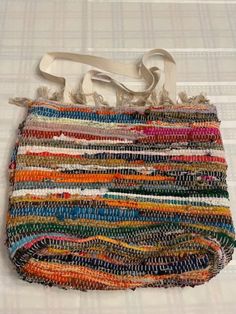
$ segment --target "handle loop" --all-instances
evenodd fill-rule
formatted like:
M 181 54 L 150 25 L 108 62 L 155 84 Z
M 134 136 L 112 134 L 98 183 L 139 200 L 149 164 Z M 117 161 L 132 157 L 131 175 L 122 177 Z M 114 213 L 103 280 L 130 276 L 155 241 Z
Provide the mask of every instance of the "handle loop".
M 89 65 L 107 72 L 139 79 L 144 79 L 147 84 L 146 90 L 140 91 L 133 91 L 122 83 L 109 76 L 108 73 L 95 70 L 90 70 L 85 74 L 81 84 L 81 91 L 86 97 L 86 104 L 93 93 L 93 85 L 92 80 L 107 82 L 122 90 L 126 93 L 128 93 L 138 97 L 139 96 L 148 97 L 155 88 L 160 80 L 160 69 L 157 67 L 148 68 L 145 64 L 150 57 L 157 54 L 162 56 L 164 59 L 165 88 L 169 93 L 170 98 L 175 101 L 176 95 L 176 67 L 174 59 L 170 53 L 163 49 L 156 48 L 145 53 L 137 64 L 128 64 L 101 57 L 90 55 L 72 53 L 62 52 L 50 52 L 45 54 L 40 61 L 39 68 L 40 73 L 46 78 L 61 84 L 64 86 L 64 101 L 70 102 L 70 98 L 69 95 L 71 91 L 67 81 L 64 77 L 54 75 L 50 70 L 50 65 L 57 59 L 63 59 L 78 62 Z

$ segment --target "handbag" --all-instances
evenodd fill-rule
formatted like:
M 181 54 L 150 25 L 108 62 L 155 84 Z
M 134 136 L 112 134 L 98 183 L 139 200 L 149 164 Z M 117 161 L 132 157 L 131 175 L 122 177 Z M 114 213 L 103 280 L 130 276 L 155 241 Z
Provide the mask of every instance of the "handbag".
M 234 249 L 235 233 L 229 203 L 226 180 L 227 167 L 216 109 L 203 94 L 191 97 L 181 91 L 176 101 L 176 68 L 173 56 L 163 49 L 154 49 L 147 52 L 133 65 L 95 56 L 61 52 L 46 53 L 41 60 L 39 67 L 40 73 L 46 78 L 62 84 L 62 89 L 52 93 L 48 88 L 40 87 L 36 99 L 14 97 L 8 102 L 27 107 L 27 113 L 23 122 L 19 125 L 17 137 L 9 165 L 10 191 L 6 230 L 9 255 L 19 276 L 27 282 L 80 290 L 106 290 L 133 289 L 140 287 L 152 287 L 195 286 L 205 283 L 218 274 L 231 260 Z M 50 70 L 51 63 L 59 59 L 65 59 L 86 64 L 95 67 L 84 75 L 77 90 L 72 90 L 65 78 L 56 76 Z M 112 86 L 116 92 L 116 107 L 94 90 L 94 82 Z M 144 81 L 146 85 L 142 90 L 135 91 L 112 77 L 110 73 L 126 76 Z M 164 70 L 156 66 L 147 67 L 147 59 L 157 55 L 163 59 Z

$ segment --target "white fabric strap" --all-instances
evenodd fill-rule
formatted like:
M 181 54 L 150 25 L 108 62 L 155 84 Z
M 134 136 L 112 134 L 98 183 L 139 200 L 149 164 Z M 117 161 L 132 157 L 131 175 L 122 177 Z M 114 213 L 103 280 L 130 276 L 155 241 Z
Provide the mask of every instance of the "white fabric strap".
M 70 102 L 69 95 L 71 91 L 69 86 L 65 78 L 57 76 L 50 72 L 50 65 L 57 59 L 69 60 L 86 64 L 107 72 L 107 73 L 98 71 L 93 69 L 89 71 L 85 74 L 81 84 L 81 91 L 91 99 L 91 94 L 93 94 L 93 85 L 92 80 L 101 81 L 111 84 L 127 93 L 137 96 L 144 96 L 148 97 L 157 85 L 160 79 L 160 69 L 157 67 L 148 68 L 145 64 L 149 58 L 155 55 L 161 55 L 164 60 L 165 88 L 169 93 L 170 98 L 175 102 L 176 96 L 176 67 L 175 62 L 171 54 L 166 51 L 167 50 L 157 48 L 146 52 L 137 64 L 122 63 L 114 60 L 96 56 L 63 52 L 50 52 L 45 54 L 40 61 L 39 68 L 40 73 L 46 78 L 61 84 L 64 86 L 64 101 Z M 147 85 L 146 89 L 142 91 L 134 91 L 130 89 L 122 83 L 109 76 L 108 73 L 112 73 L 126 76 L 138 79 L 144 79 Z

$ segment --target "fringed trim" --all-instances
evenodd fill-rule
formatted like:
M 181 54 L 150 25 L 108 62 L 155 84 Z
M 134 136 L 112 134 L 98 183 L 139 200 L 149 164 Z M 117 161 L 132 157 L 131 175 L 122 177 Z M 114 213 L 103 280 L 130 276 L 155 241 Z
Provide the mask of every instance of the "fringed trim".
M 202 93 L 198 94 L 200 95 L 189 97 L 187 96 L 186 92 L 183 91 L 178 94 L 180 100 L 182 104 L 196 105 L 201 104 L 210 104 L 210 100 L 206 98 L 206 96 Z M 177 103 L 179 103 L 178 101 L 177 99 Z
M 78 104 L 86 104 L 86 96 L 92 96 L 94 101 L 95 106 L 109 106 L 108 102 L 105 101 L 102 95 L 101 95 L 96 92 L 90 93 L 92 94 L 87 94 L 83 93 L 80 91 L 70 92 L 70 97 L 73 103 Z
M 42 98 L 50 100 L 59 101 L 63 101 L 63 98 L 64 88 L 61 88 L 57 91 L 52 91 L 46 86 L 41 86 L 37 89 L 36 94 L 36 98 Z
M 178 94 L 178 98 L 175 102 L 171 99 L 170 99 L 168 91 L 163 86 L 162 91 L 158 93 L 154 89 L 151 93 L 144 96 L 137 96 L 133 94 L 129 94 L 119 89 L 116 90 L 117 107 L 142 106 L 160 106 L 180 104 L 196 105 L 201 104 L 210 104 L 210 100 L 205 97 L 202 93 L 196 96 L 188 97 L 185 91 L 183 91 Z M 79 89 L 70 93 L 70 99 L 73 104 L 82 104 L 86 105 L 86 96 L 92 96 L 94 101 L 94 105 L 98 107 L 104 106 L 109 107 L 109 103 L 104 100 L 103 96 L 95 92 L 89 94 L 85 94 Z M 63 102 L 64 87 L 57 91 L 51 91 L 48 87 L 44 86 L 40 86 L 37 90 L 36 95 L 36 99 L 41 98 L 50 100 L 55 101 Z M 27 98 L 14 97 L 9 99 L 9 103 L 24 107 L 30 105 L 34 100 Z
M 8 102 L 11 104 L 12 104 L 22 107 L 26 107 L 30 105 L 30 104 L 33 100 L 28 98 L 22 97 L 17 97 L 13 98 L 9 98 Z
M 174 102 L 169 98 L 168 93 L 163 87 L 162 91 L 158 93 L 154 90 L 150 93 L 150 95 L 146 101 L 147 104 L 155 106 L 160 106 L 174 104 Z

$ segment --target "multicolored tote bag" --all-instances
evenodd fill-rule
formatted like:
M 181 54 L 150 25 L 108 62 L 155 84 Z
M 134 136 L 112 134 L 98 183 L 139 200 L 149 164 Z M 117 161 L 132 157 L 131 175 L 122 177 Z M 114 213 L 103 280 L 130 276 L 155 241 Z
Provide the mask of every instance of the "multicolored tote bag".
M 204 96 L 187 97 L 186 93 L 181 92 L 176 101 L 175 90 L 175 63 L 173 57 L 165 50 L 155 49 L 146 53 L 136 64 L 122 63 L 95 56 L 58 52 L 46 54 L 41 60 L 39 68 L 44 77 L 63 84 L 62 91 L 52 93 L 43 87 L 39 89 L 37 99 L 15 98 L 9 102 L 27 106 L 27 116 L 19 126 L 17 139 L 9 166 L 11 187 L 7 223 L 7 241 L 10 257 L 21 278 L 29 282 L 82 290 L 113 290 L 146 287 L 196 286 L 207 282 L 221 271 L 232 259 L 235 235 L 230 209 L 226 181 L 227 166 L 220 131 L 220 125 L 215 106 Z M 95 67 L 84 75 L 78 90 L 71 90 L 65 79 L 54 75 L 50 72 L 50 66 L 55 59 L 66 59 L 91 65 Z M 94 90 L 94 81 L 112 85 L 116 93 L 117 102 L 115 107 Z M 145 89 L 136 92 L 113 78 L 110 73 L 142 79 L 146 84 Z M 164 71 L 155 66 L 147 68 L 147 59 L 156 55 L 164 59 Z

